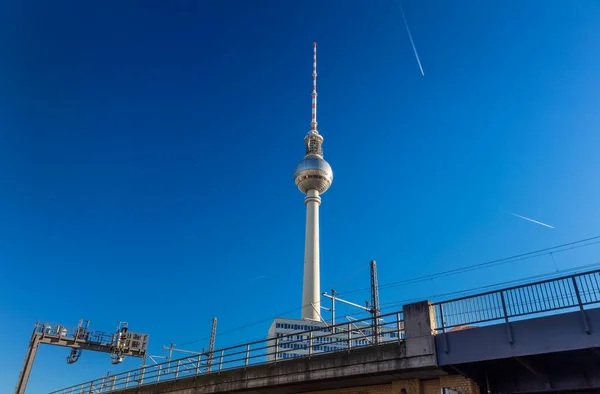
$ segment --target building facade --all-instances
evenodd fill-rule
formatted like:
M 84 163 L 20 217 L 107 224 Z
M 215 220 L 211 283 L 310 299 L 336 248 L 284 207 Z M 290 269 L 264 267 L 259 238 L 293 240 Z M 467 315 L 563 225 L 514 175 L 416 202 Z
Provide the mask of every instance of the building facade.
M 302 357 L 314 354 L 348 350 L 348 343 L 350 340 L 350 347 L 354 348 L 371 345 L 376 339 L 372 326 L 363 322 L 346 324 L 329 327 L 324 323 L 315 322 L 298 319 L 282 318 L 275 318 L 268 331 L 269 344 L 268 361 L 274 361 L 277 353 L 277 359 L 288 359 Z M 403 339 L 398 334 L 403 327 L 386 325 L 380 325 L 379 343 L 383 343 Z

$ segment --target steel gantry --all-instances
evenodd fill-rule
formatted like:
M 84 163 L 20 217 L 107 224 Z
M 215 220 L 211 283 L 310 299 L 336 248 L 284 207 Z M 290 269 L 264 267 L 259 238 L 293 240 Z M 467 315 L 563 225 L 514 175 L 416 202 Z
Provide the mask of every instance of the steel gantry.
M 15 390 L 15 394 L 24 394 L 38 348 L 42 344 L 71 348 L 71 352 L 67 358 L 67 363 L 71 364 L 77 362 L 84 350 L 108 353 L 111 355 L 111 363 L 118 364 L 127 356 L 138 357 L 145 357 L 148 343 L 148 335 L 129 331 L 127 322 L 120 322 L 114 334 L 98 331 L 89 331 L 89 320 L 80 320 L 77 328 L 71 329 L 61 325 L 39 322 L 35 324 L 22 369 L 21 369 Z

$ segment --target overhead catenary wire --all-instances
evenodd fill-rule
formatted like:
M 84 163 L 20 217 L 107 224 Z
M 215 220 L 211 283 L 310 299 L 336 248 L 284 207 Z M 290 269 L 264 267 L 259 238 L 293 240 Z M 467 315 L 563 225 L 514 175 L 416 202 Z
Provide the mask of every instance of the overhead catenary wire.
M 600 262 L 596 262 L 591 264 L 582 265 L 568 269 L 542 274 L 527 277 L 498 283 L 450 292 L 428 295 L 383 303 L 381 310 L 383 312 L 395 308 L 392 312 L 397 310 L 397 308 L 407 304 L 424 300 L 434 301 L 442 299 L 447 299 L 458 296 L 468 297 L 479 293 L 483 291 L 493 291 L 503 289 L 511 285 L 513 286 L 527 283 L 533 280 L 549 280 L 567 274 L 574 274 L 594 268 L 600 267 Z M 350 317 L 367 313 L 363 311 L 350 313 L 344 315 Z
M 356 270 L 352 273 L 348 275 L 338 282 L 336 283 L 336 287 L 338 287 L 345 283 L 350 279 L 354 277 L 363 270 L 368 267 L 371 263 L 370 262 L 365 264 Z
M 504 258 L 493 260 L 459 268 L 399 281 L 391 282 L 379 286 L 380 289 L 411 283 L 423 281 L 445 276 L 454 275 L 479 269 L 483 269 L 502 264 L 507 264 L 512 262 L 521 261 L 525 259 L 538 257 L 551 253 L 557 253 L 592 245 L 600 243 L 600 235 L 551 247 L 541 249 Z M 251 323 L 246 324 L 217 334 L 216 336 L 221 338 L 226 335 L 267 322 L 270 322 L 277 318 L 281 318 L 290 313 L 301 310 L 306 305 L 303 305 L 269 317 L 263 318 Z M 209 340 L 210 336 L 186 342 L 179 344 L 180 346 L 184 346 L 204 341 Z M 370 287 L 347 291 L 339 294 L 356 294 L 366 291 L 370 291 Z M 358 312 L 348 315 L 351 316 L 362 312 Z M 527 279 L 520 279 L 515 281 L 522 281 Z M 564 271 L 558 271 L 553 273 L 555 274 Z M 454 293 L 459 294 L 464 291 Z M 407 302 L 405 300 L 397 302 Z M 381 309 L 390 309 L 388 307 Z M 423 300 L 423 297 L 418 298 Z M 382 305 L 387 305 L 388 303 Z
M 482 286 L 450 292 L 394 301 L 381 304 L 381 311 L 386 310 L 411 303 L 421 301 L 425 299 L 432 301 L 440 299 L 446 299 L 460 295 L 466 297 L 476 295 L 482 291 L 491 291 L 500 290 L 512 285 L 512 286 L 530 282 L 533 280 L 548 280 L 568 274 L 576 274 L 580 272 L 588 271 L 592 268 L 600 267 L 600 261 L 595 263 L 587 264 L 574 267 L 553 272 L 535 275 L 523 278 L 501 282 L 490 285 Z M 363 311 L 345 314 L 343 316 L 351 317 L 368 313 Z M 261 336 L 248 339 L 245 343 L 257 341 L 265 338 L 263 334 Z M 121 368 L 111 373 L 114 374 L 129 370 L 128 368 Z M 244 328 L 240 327 L 236 330 Z M 297 310 L 301 308 L 294 308 Z
M 264 318 L 254 322 L 225 331 L 221 333 L 217 333 L 215 337 L 222 337 L 225 335 L 233 333 L 239 331 L 243 329 L 252 327 L 259 324 L 269 321 L 272 321 L 274 318 L 270 316 L 271 317 Z M 210 336 L 186 342 L 180 344 L 180 346 L 184 346 L 192 344 L 210 339 Z M 297 307 L 278 314 L 275 318 L 280 317 L 288 314 L 302 309 L 302 305 L 301 307 Z
M 597 236 L 563 244 L 530 252 L 471 265 L 435 273 L 398 281 L 390 282 L 380 285 L 379 288 L 381 289 L 439 278 L 491 267 L 543 256 L 551 253 L 558 253 L 570 250 L 600 243 L 600 236 Z M 341 295 L 355 294 L 370 291 L 370 288 L 367 287 L 338 293 Z
M 382 310 L 403 305 L 407 303 L 416 302 L 424 299 L 435 300 L 442 298 L 447 298 L 453 296 L 463 296 L 467 297 L 472 295 L 476 295 L 482 291 L 492 291 L 502 289 L 509 285 L 513 285 L 526 284 L 533 280 L 548 280 L 568 274 L 575 274 L 582 271 L 586 271 L 592 268 L 600 267 L 600 262 L 596 262 L 589 264 L 582 265 L 575 267 L 561 270 L 548 273 L 535 275 L 519 279 L 501 282 L 490 285 L 481 286 L 463 290 L 443 293 L 423 297 L 419 297 L 384 303 L 382 306 L 386 306 Z
M 458 296 L 465 296 L 476 295 L 478 292 L 499 290 L 508 286 L 521 284 L 529 282 L 533 280 L 547 280 L 567 274 L 574 274 L 582 271 L 586 271 L 592 268 L 600 267 L 600 262 L 583 265 L 548 273 L 535 275 L 523 278 L 482 286 L 450 292 L 441 293 L 393 301 L 381 304 L 381 312 L 405 305 L 409 303 L 421 301 L 425 299 L 432 301 Z M 364 311 L 357 312 L 343 314 L 350 317 L 368 313 Z M 281 316 L 276 316 L 257 322 L 251 325 L 256 325 L 266 321 L 270 321 Z M 248 341 L 258 340 L 264 338 L 264 336 L 254 337 Z M 228 332 L 238 331 L 250 325 L 246 325 Z M 298 310 L 302 308 L 295 308 L 287 313 Z

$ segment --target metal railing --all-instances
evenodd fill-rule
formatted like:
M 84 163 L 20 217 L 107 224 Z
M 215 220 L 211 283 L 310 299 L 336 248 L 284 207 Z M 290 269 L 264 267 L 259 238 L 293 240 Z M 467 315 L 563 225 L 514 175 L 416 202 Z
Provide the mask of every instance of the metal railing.
M 469 325 L 477 324 L 482 325 L 501 320 L 508 324 L 509 320 L 525 316 L 537 314 L 551 314 L 557 311 L 566 309 L 581 310 L 585 328 L 589 333 L 589 327 L 583 306 L 600 303 L 600 270 L 596 270 L 517 286 L 435 303 L 436 332 L 445 333 L 452 330 L 470 328 Z
M 380 315 L 381 320 L 377 324 L 370 318 L 329 326 L 318 326 L 306 331 L 296 330 L 267 339 L 216 350 L 212 353 L 173 360 L 97 379 L 50 393 L 55 394 L 102 394 L 135 387 L 210 373 L 268 363 L 284 362 L 290 359 L 313 356 L 319 354 L 350 350 L 404 339 L 404 322 L 402 312 Z M 584 307 L 594 304 L 600 304 L 600 270 L 596 270 L 507 288 L 449 300 L 433 304 L 436 322 L 435 333 L 441 334 L 473 324 L 484 325 L 499 321 L 505 321 L 510 342 L 512 338 L 509 322 L 526 316 L 552 314 L 571 309 L 580 311 L 586 331 L 591 333 Z M 212 356 L 210 367 L 206 362 Z M 446 336 L 442 337 L 447 348 Z M 381 332 L 380 337 L 375 334 Z
M 222 371 L 268 363 L 286 362 L 290 359 L 301 358 L 371 346 L 383 343 L 402 341 L 404 337 L 404 328 L 402 311 L 379 316 L 379 321 L 375 323 L 373 317 L 330 326 L 323 325 L 304 331 L 290 329 L 290 333 L 282 334 L 266 339 L 216 350 L 210 354 L 205 353 L 200 355 L 173 360 L 97 379 L 49 393 L 52 394 L 102 394 L 135 387 L 186 378 L 209 373 L 218 373 Z M 211 357 L 210 366 L 206 361 Z

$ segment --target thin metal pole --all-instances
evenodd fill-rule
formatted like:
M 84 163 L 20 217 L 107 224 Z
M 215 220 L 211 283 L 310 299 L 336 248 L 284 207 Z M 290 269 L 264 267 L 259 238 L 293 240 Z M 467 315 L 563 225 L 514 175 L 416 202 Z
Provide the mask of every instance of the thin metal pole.
M 33 331 L 22 369 L 21 369 L 19 377 L 15 391 L 15 394 L 24 394 L 31 371 L 40 342 L 40 335 L 36 331 L 38 325 L 36 324 Z M 42 333 L 46 330 L 44 329 Z
M 442 332 L 442 336 L 444 345 L 444 349 L 445 353 L 449 353 L 448 341 L 447 340 L 445 328 L 443 305 L 441 302 L 439 305 L 440 311 L 440 315 Z
M 138 386 L 144 385 L 143 384 L 143 382 L 146 369 L 146 356 L 144 356 L 142 362 L 142 366 L 140 374 L 140 377 Z
M 129 380 L 130 376 L 130 372 L 128 372 L 126 377 L 125 388 L 128 388 Z
M 199 354 L 198 356 L 197 364 L 196 366 L 195 375 L 198 375 L 199 373 L 200 364 L 201 360 L 201 356 Z
M 158 372 L 156 378 L 156 382 L 159 382 L 160 381 L 160 377 L 162 370 L 162 365 L 158 365 Z
M 591 334 L 591 331 L 587 317 L 587 316 L 583 307 L 579 290 L 576 279 L 573 275 L 572 280 L 575 291 L 579 307 L 582 317 L 584 325 L 585 330 L 588 335 Z
M 313 333 L 311 330 L 309 333 L 309 341 L 308 352 L 309 358 L 312 355 L 313 351 Z
M 397 321 L 397 333 L 398 341 L 402 340 L 401 339 L 401 332 L 402 328 L 401 315 L 400 313 L 396 313 Z
M 250 344 L 246 345 L 245 364 L 245 366 L 248 366 L 248 361 L 250 349 L 250 345 L 248 345 Z
M 222 350 L 220 354 L 219 371 L 221 371 L 222 370 L 224 354 L 224 350 Z
M 333 288 L 331 291 L 332 292 L 331 303 L 332 303 L 331 310 L 332 326 L 335 326 L 335 300 L 336 292 Z M 333 329 L 335 333 L 335 328 L 333 328 Z
M 177 360 L 177 364 L 175 374 L 175 379 L 178 379 L 179 372 L 180 362 L 181 361 Z
M 349 352 L 352 348 L 352 328 L 351 323 L 347 323 L 347 338 L 348 345 L 347 347 Z
M 275 361 L 276 363 L 278 359 L 279 347 L 279 337 L 276 337 L 275 340 Z
M 509 342 L 512 345 L 514 342 L 512 335 L 512 333 L 510 327 L 508 315 L 503 291 L 500 291 L 501 300 L 503 309 L 504 318 L 506 326 Z

